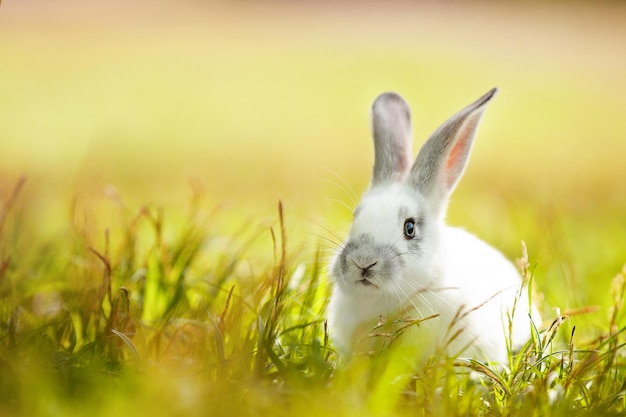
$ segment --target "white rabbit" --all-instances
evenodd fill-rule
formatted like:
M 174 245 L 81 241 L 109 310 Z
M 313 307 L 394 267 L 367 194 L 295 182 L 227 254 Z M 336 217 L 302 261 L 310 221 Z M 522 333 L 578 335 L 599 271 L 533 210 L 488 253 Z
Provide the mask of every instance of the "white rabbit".
M 372 105 L 372 125 L 375 153 L 372 183 L 354 213 L 354 221 L 347 240 L 331 263 L 329 272 L 335 284 L 328 308 L 329 334 L 340 352 L 349 353 L 358 349 L 358 341 L 363 341 L 383 316 L 388 322 L 407 317 L 417 319 L 438 315 L 415 326 L 401 337 L 412 343 L 422 343 L 424 356 L 443 348 L 447 354 L 498 362 L 506 361 L 507 341 L 512 341 L 512 349 L 519 347 L 530 338 L 530 317 L 539 324 L 538 312 L 534 306 L 530 308 L 521 278 L 515 267 L 498 251 L 466 231 L 444 225 L 444 219 L 449 197 L 463 173 L 469 156 L 473 140 L 486 105 L 498 91 L 494 88 L 475 102 L 454 115 L 435 131 L 423 146 L 412 166 L 412 133 L 409 107 L 401 97 L 394 93 L 383 93 Z M 515 303 L 519 291 L 524 295 Z M 511 321 L 513 334 L 508 334 Z M 513 321 L 508 319 L 514 311 Z M 457 337 L 450 337 L 461 330 Z

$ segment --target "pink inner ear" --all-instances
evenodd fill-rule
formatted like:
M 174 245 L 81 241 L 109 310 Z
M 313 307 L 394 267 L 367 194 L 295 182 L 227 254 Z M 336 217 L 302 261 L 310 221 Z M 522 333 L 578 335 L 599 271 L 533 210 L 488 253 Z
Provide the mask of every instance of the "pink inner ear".
M 470 119 L 467 124 L 460 129 L 459 136 L 449 154 L 448 157 L 445 170 L 446 174 L 446 185 L 448 189 L 453 188 L 460 176 L 466 163 L 466 159 L 476 126 L 476 120 L 474 117 L 471 121 Z
M 411 166 L 410 154 L 411 150 L 409 148 L 408 152 L 404 152 L 404 157 L 400 157 L 398 161 L 398 165 L 397 172 L 398 181 L 404 181 L 408 174 L 410 170 Z

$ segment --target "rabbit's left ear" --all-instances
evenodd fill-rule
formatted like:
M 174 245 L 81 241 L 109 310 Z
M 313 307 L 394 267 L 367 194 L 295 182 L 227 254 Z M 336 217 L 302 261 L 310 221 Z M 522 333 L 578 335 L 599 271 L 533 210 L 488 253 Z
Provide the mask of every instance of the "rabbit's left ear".
M 395 93 L 388 92 L 380 95 L 373 103 L 371 112 L 372 130 L 375 152 L 375 160 L 371 186 L 384 185 L 403 180 L 410 168 L 412 149 L 412 137 L 411 118 L 409 106 L 402 97 Z
M 497 88 L 494 88 L 476 101 L 454 115 L 436 130 L 422 147 L 411 170 L 409 181 L 413 187 L 417 189 L 429 200 L 439 207 L 442 212 L 445 208 L 449 195 L 452 193 L 466 166 L 477 129 L 487 104 L 497 92 Z

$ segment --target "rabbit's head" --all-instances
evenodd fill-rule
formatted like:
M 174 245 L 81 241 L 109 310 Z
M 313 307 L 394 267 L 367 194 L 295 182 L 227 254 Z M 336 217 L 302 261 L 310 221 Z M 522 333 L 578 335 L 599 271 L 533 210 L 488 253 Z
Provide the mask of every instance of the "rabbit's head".
M 497 91 L 493 89 L 482 97 L 453 116 L 437 129 L 425 143 L 413 164 L 411 148 L 412 134 L 409 106 L 401 97 L 394 93 L 384 93 L 375 100 L 372 107 L 372 130 L 375 152 L 375 159 L 371 186 L 354 212 L 354 221 L 347 240 L 334 260 L 330 271 L 340 291 L 347 295 L 371 294 L 399 301 L 429 285 L 439 274 L 438 248 L 446 242 L 440 242 L 448 200 L 465 168 L 475 134 L 485 108 Z

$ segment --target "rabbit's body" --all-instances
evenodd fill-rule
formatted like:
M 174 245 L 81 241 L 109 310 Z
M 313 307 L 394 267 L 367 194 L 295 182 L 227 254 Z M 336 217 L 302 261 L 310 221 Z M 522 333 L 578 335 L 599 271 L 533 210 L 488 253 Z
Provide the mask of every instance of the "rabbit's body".
M 443 348 L 449 354 L 503 362 L 506 357 L 508 340 L 515 349 L 530 337 L 529 308 L 525 295 L 517 302 L 523 283 L 515 267 L 500 252 L 464 230 L 445 225 L 444 220 L 448 197 L 463 172 L 476 128 L 484 107 L 495 91 L 491 93 L 451 118 L 424 145 L 412 167 L 410 163 L 410 119 L 408 107 L 400 97 L 392 93 L 382 95 L 375 103 L 373 109 L 373 125 L 376 159 L 372 184 L 354 213 L 354 222 L 347 241 L 330 266 L 330 272 L 335 281 L 335 288 L 329 304 L 329 321 L 331 336 L 340 350 L 349 353 L 383 317 L 388 321 L 407 318 L 417 319 L 438 315 L 412 328 L 403 338 L 406 342 L 421 344 L 425 355 Z M 514 310 L 512 334 L 509 334 L 509 318 Z M 538 317 L 533 307 L 531 316 Z

